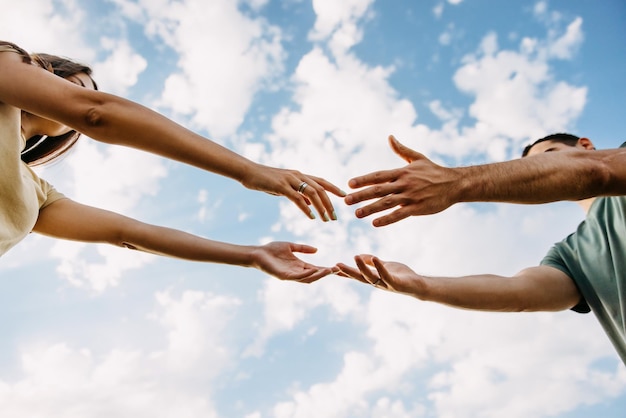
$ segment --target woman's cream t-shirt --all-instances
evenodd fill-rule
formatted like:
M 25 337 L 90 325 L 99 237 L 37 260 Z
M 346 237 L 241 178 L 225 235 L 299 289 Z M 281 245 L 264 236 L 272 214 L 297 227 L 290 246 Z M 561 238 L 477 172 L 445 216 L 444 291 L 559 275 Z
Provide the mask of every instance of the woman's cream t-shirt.
M 39 178 L 21 159 L 20 154 L 25 145 L 25 140 L 21 134 L 21 110 L 12 106 L 0 102 L 0 255 L 5 253 L 30 233 L 36 222 L 40 210 L 65 196 L 58 192 L 44 180 Z M 0 45 L 0 52 L 18 52 L 9 46 Z

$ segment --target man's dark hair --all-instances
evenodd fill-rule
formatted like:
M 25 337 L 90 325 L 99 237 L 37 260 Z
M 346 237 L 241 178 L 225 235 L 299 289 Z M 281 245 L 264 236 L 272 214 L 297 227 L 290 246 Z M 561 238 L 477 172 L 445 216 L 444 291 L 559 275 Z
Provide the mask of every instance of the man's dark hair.
M 580 138 L 574 135 L 566 133 L 555 133 L 539 139 L 531 144 L 526 146 L 523 151 L 522 156 L 523 157 L 527 156 L 531 148 L 537 144 L 546 141 L 553 141 L 562 143 L 571 146 L 575 146 Z

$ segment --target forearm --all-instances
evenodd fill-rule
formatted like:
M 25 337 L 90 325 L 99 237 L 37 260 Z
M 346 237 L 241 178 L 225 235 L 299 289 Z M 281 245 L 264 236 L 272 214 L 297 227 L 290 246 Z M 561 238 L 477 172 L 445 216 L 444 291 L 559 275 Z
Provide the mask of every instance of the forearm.
M 101 103 L 91 108 L 89 115 L 83 123 L 78 122 L 76 129 L 92 138 L 103 142 L 131 147 L 159 155 L 228 177 L 241 182 L 245 182 L 245 178 L 252 172 L 257 164 L 220 145 L 201 136 L 170 120 L 162 115 L 143 106 L 119 97 L 102 93 L 106 99 Z
M 424 277 L 424 284 L 421 291 L 412 294 L 417 298 L 463 309 L 503 312 L 557 311 L 571 308 L 579 301 L 580 296 L 573 282 L 561 272 L 547 267 L 538 267 L 525 270 L 518 275 L 509 277 L 488 274 L 467 276 L 455 278 L 443 277 Z
M 146 107 L 117 96 L 77 86 L 35 66 L 23 63 L 21 58 L 15 54 L 2 54 L 0 58 L 0 100 L 23 110 L 64 124 L 96 140 L 128 146 L 154 153 L 189 164 L 241 181 L 250 173 L 255 164 L 227 149 L 192 132 Z
M 242 266 L 253 266 L 255 251 L 258 247 L 234 245 L 207 239 L 174 229 L 152 225 L 108 211 L 80 204 L 68 199 L 61 199 L 44 208 L 40 213 L 34 231 L 52 237 L 83 242 L 104 243 L 187 260 L 223 263 Z
M 458 308 L 474 310 L 495 311 L 525 311 L 526 307 L 516 288 L 515 283 L 511 278 L 494 275 L 475 275 L 455 278 L 449 277 L 430 277 L 424 276 L 424 285 L 422 290 L 410 293 L 421 300 L 439 303 Z
M 594 196 L 626 194 L 626 173 L 623 168 L 626 164 L 626 149 L 600 151 L 577 151 L 542 154 L 506 162 L 458 168 L 460 183 L 457 188 L 458 200 L 462 202 L 485 201 L 492 201 L 516 203 L 543 203 L 564 200 L 578 200 Z
M 248 267 L 254 266 L 254 252 L 257 247 L 231 244 L 207 239 L 181 231 L 169 228 L 151 225 L 135 221 L 132 225 L 122 230 L 120 234 L 112 244 L 155 254 L 193 261 L 206 262 L 213 262 Z

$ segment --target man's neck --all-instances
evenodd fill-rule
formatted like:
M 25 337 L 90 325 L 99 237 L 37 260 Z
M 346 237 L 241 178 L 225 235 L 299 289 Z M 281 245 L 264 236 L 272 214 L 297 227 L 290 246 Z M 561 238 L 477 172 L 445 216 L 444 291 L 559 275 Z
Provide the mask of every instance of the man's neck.
M 577 201 L 576 203 L 584 210 L 585 214 L 587 214 L 588 213 L 590 208 L 594 201 L 595 201 L 596 197 L 593 197 L 589 198 Z

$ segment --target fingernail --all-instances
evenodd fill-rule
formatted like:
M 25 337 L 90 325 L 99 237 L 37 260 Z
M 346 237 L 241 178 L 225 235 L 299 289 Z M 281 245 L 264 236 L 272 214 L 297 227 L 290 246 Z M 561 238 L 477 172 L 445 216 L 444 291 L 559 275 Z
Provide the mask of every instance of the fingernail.
M 324 211 L 323 216 L 324 221 L 326 221 L 326 222 L 330 220 L 326 212 L 325 213 Z
M 315 214 L 311 211 L 309 214 L 310 219 L 316 219 L 316 218 Z
M 335 211 L 333 209 L 332 215 L 331 213 L 331 218 L 336 221 L 338 219 Z
M 340 195 L 341 193 L 342 197 L 345 197 L 347 194 L 348 193 L 342 190 L 340 190 Z

